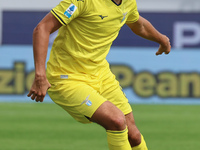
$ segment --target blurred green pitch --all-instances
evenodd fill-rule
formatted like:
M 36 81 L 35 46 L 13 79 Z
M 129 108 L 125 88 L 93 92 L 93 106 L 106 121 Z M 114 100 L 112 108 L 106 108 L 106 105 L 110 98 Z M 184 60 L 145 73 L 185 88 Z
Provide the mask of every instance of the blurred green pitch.
M 103 128 L 93 123 L 85 125 L 77 122 L 58 106 L 53 103 L 0 103 L 0 150 L 108 150 L 107 146 L 106 135 Z M 136 123 L 140 130 L 143 134 L 148 145 L 149 150 L 196 150 L 200 149 L 200 105 L 132 105 L 135 117 Z

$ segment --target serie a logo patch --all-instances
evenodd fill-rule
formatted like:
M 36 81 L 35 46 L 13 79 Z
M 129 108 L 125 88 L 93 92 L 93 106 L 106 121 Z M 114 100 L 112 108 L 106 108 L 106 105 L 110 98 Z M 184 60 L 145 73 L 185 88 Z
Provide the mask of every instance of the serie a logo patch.
M 75 11 L 76 11 L 77 7 L 72 3 L 67 9 L 64 13 L 64 15 L 68 17 L 69 18 L 72 16 Z

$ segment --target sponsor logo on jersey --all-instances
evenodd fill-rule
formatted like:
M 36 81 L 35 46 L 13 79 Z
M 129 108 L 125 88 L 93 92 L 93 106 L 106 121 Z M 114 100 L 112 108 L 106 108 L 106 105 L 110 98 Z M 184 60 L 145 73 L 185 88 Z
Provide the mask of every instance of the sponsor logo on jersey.
M 73 15 L 77 8 L 73 3 L 67 8 L 67 9 L 64 13 L 64 15 L 68 17 L 69 18 Z
M 100 16 L 102 20 L 107 17 L 109 16 L 107 16 L 99 15 L 99 18 Z
M 89 96 L 91 95 L 87 96 L 85 100 L 81 103 L 81 105 L 85 103 L 87 106 L 91 106 L 92 104 L 93 103 L 89 100 Z

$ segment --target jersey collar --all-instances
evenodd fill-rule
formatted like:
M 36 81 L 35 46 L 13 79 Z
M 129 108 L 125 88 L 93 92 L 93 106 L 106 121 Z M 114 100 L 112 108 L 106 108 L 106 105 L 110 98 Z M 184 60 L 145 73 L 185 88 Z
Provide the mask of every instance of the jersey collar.
M 121 5 L 122 1 L 121 2 L 120 4 L 117 4 L 114 0 L 111 0 L 115 5 L 120 6 Z

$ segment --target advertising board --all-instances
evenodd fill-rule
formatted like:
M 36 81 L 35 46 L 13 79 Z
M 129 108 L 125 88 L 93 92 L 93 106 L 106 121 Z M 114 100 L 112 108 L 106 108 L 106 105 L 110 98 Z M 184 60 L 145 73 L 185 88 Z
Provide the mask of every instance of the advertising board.
M 196 49 L 184 49 L 180 51 L 173 49 L 169 55 L 156 56 L 155 53 L 158 48 L 141 48 L 119 47 L 112 47 L 110 52 L 107 57 L 108 62 L 111 64 L 111 69 L 122 87 L 127 97 L 131 103 L 166 104 L 200 104 L 200 70 L 199 66 L 200 62 L 199 55 L 200 57 L 200 51 Z M 10 101 L 13 102 L 29 102 L 32 100 L 26 96 L 32 84 L 34 77 L 34 66 L 32 46 L 13 46 L 0 46 L 0 102 Z M 52 102 L 47 94 L 44 102 Z M 49 56 L 50 48 L 49 48 L 47 60 Z
M 154 25 L 156 29 L 162 33 L 167 35 L 170 39 L 173 47 L 177 49 L 186 48 L 200 48 L 200 13 L 174 13 L 154 12 L 156 13 L 150 12 L 141 12 L 140 15 L 147 19 Z M 48 12 L 46 11 L 5 11 L 4 9 L 3 13 L 2 44 L 16 44 L 20 45 L 23 44 L 27 45 L 28 44 L 32 44 L 32 33 L 34 28 L 39 22 Z M 127 47 L 131 46 L 138 47 L 153 47 L 158 46 L 157 43 L 152 42 L 141 38 L 132 33 L 128 26 L 124 25 L 121 30 L 117 39 L 113 42 L 113 46 L 123 46 Z M 57 34 L 55 33 L 51 35 L 50 42 L 51 45 Z

